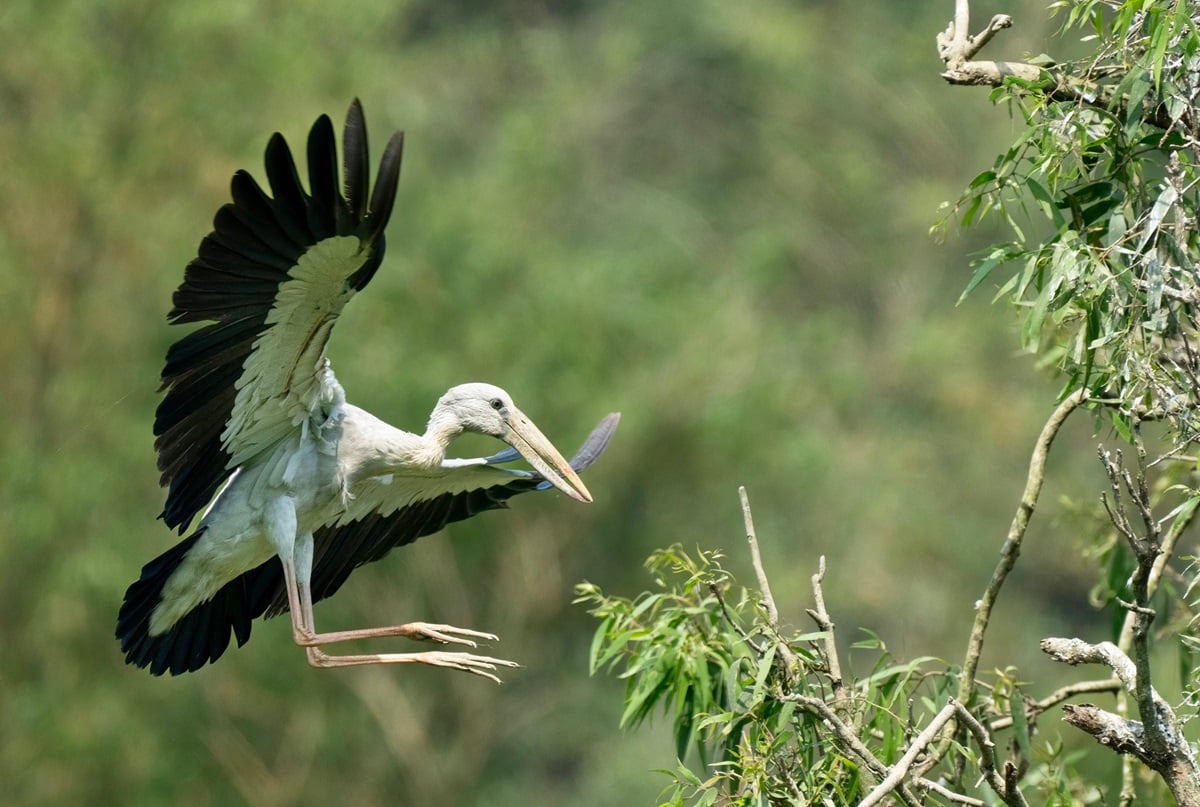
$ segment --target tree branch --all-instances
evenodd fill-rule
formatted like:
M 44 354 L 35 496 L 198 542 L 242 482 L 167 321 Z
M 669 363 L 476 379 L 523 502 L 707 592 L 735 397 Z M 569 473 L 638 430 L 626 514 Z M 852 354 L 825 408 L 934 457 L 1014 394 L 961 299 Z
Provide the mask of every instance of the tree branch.
M 1013 23 L 1012 18 L 1003 14 L 995 15 L 984 30 L 975 36 L 969 35 L 969 0 L 956 0 L 955 18 L 936 38 L 939 56 L 947 68 L 942 77 L 952 84 L 1000 86 L 1006 76 L 1016 76 L 1029 81 L 1036 81 L 1042 76 L 1042 67 L 1022 62 L 970 61 L 973 56 L 1001 30 L 1011 27 Z
M 938 54 L 946 69 L 941 75 L 948 83 L 956 85 L 998 87 L 1003 85 L 1006 79 L 1013 77 L 1029 82 L 1044 82 L 1045 95 L 1055 101 L 1077 103 L 1112 114 L 1122 121 L 1127 117 L 1126 98 L 1116 99 L 1114 86 L 1072 76 L 1063 68 L 1047 68 L 1032 62 L 972 59 L 998 32 L 1011 27 L 1014 21 L 1008 15 L 996 14 L 980 34 L 969 36 L 969 0 L 956 0 L 955 18 L 936 37 Z M 1177 120 L 1172 118 L 1165 105 L 1144 105 L 1140 116 L 1147 123 L 1167 131 L 1176 125 L 1191 126 L 1187 112 Z
M 811 578 L 814 596 L 815 608 L 806 611 L 825 635 L 824 644 L 824 652 L 835 703 L 840 712 L 846 701 L 844 682 L 840 667 L 834 630 L 835 625 L 828 613 L 824 602 L 822 584 L 826 569 L 825 556 L 820 556 L 818 564 L 818 570 Z
M 1027 703 L 1026 710 L 1032 718 L 1043 713 L 1059 703 L 1081 694 L 1087 694 L 1119 691 L 1122 685 L 1119 679 L 1111 678 L 1108 679 L 1080 682 L 1063 686 L 1044 698 L 1031 703 Z M 1003 716 L 989 723 L 989 729 L 994 732 L 1011 727 L 1014 723 L 1012 716 Z
M 744 486 L 740 486 L 738 490 L 743 512 L 745 530 L 752 561 L 769 626 L 776 636 L 777 651 L 785 666 L 785 671 L 790 681 L 799 673 L 800 666 L 797 657 L 780 634 L 778 628 L 778 610 L 772 594 L 759 549 L 747 492 Z M 836 654 L 833 661 L 836 665 Z
M 1179 804 L 1194 807 L 1200 806 L 1200 767 L 1171 707 L 1141 679 L 1138 666 L 1116 645 L 1108 641 L 1093 645 L 1078 639 L 1048 638 L 1041 641 L 1041 649 L 1057 661 L 1069 664 L 1102 664 L 1112 670 L 1126 691 L 1137 698 L 1142 721 L 1131 721 L 1090 704 L 1071 704 L 1064 707 L 1064 720 L 1089 734 L 1100 743 L 1123 754 L 1131 754 L 1160 774 Z
M 1025 488 L 1001 550 L 1001 558 L 976 608 L 976 616 L 968 644 L 957 699 L 964 704 L 972 704 L 974 696 L 974 682 L 992 609 L 1000 590 L 1019 557 L 1021 543 L 1038 500 L 1045 475 L 1045 466 L 1051 444 L 1069 415 L 1086 400 L 1086 391 L 1078 390 L 1065 399 L 1053 412 L 1040 433 L 1032 454 Z

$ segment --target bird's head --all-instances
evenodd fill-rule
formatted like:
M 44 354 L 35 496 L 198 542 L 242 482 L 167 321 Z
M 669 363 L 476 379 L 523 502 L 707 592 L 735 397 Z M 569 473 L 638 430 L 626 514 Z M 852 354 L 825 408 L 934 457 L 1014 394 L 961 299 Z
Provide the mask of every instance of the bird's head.
M 560 453 L 524 413 L 517 408 L 508 393 L 499 387 L 484 383 L 468 383 L 453 387 L 440 398 L 432 418 L 451 418 L 460 430 L 479 433 L 499 438 L 510 445 L 548 481 L 564 493 L 582 502 L 592 502 L 592 497 L 583 482 Z

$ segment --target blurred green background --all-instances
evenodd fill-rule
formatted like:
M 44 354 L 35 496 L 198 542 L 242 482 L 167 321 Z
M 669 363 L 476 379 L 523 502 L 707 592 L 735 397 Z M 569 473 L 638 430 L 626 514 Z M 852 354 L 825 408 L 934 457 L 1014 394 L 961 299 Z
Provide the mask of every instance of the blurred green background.
M 953 3 L 680 0 L 656 3 L 561 0 L 318 3 L 7 0 L 0 7 L 0 395 L 0 781 L 9 804 L 649 804 L 667 781 L 651 769 L 675 767 L 667 733 L 619 731 L 621 682 L 586 674 L 593 620 L 569 602 L 580 579 L 631 596 L 649 584 L 640 563 L 651 549 L 673 543 L 727 548 L 733 569 L 747 571 L 736 486 L 748 485 L 775 594 L 788 621 L 807 628 L 808 580 L 821 554 L 828 556 L 827 600 L 846 643 L 870 625 L 898 655 L 961 657 L 972 614 L 1016 504 L 1033 442 L 1057 387 L 1015 350 L 1010 315 L 981 294 L 956 307 L 969 255 L 996 233 L 951 231 L 943 245 L 928 236 L 939 209 L 1004 147 L 1019 125 L 978 91 L 945 86 L 933 42 Z M 510 512 L 480 516 L 364 569 L 316 614 L 325 630 L 425 619 L 493 631 L 503 638 L 490 652 L 522 662 L 501 687 L 465 675 L 411 668 L 312 671 L 280 619 L 255 626 L 253 641 L 197 674 L 160 680 L 124 665 L 112 633 L 120 598 L 143 564 L 174 540 L 162 524 L 151 428 L 163 353 L 183 332 L 165 325 L 171 294 L 239 166 L 261 175 L 262 148 L 276 129 L 297 147 L 320 112 L 340 122 L 352 97 L 362 98 L 377 155 L 391 130 L 405 128 L 407 153 L 384 267 L 339 323 L 330 353 L 350 399 L 399 426 L 420 429 L 440 392 L 467 379 L 500 383 L 567 454 L 606 411 L 625 413 L 616 441 L 586 479 L 597 503 L 587 508 L 554 494 L 518 498 Z M 1109 622 L 1086 606 L 1089 575 L 1055 498 L 1099 491 L 1090 423 L 1079 420 L 1060 438 L 1041 512 L 997 615 L 983 667 L 1014 661 L 1039 682 L 1063 675 L 1038 657 L 1036 639 L 1051 634 L 1102 638 Z M 975 13 L 1012 12 L 1018 25 L 991 45 L 997 58 L 1054 49 L 1044 2 L 996 2 Z

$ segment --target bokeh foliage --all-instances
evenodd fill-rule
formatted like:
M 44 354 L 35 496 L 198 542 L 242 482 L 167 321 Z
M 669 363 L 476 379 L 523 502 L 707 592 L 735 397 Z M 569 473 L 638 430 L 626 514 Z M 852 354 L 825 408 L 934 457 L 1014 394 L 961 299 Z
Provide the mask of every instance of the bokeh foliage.
M 924 233 L 938 206 L 1009 138 L 1007 115 L 943 86 L 931 43 L 950 9 L 889 3 L 553 2 L 170 3 L 7 0 L 0 8 L 0 342 L 7 428 L 0 430 L 0 708 L 0 774 L 14 803 L 232 804 L 351 803 L 649 803 L 663 783 L 647 770 L 674 767 L 671 737 L 619 732 L 619 684 L 587 676 L 592 621 L 570 605 L 573 583 L 586 577 L 612 591 L 640 589 L 640 561 L 654 546 L 733 543 L 739 532 L 735 485 L 750 487 L 777 588 L 803 590 L 817 553 L 830 556 L 827 589 L 844 625 L 872 625 L 897 650 L 954 648 L 1009 512 L 1032 436 L 1055 389 L 1012 352 L 1005 313 L 977 299 L 956 308 L 966 258 L 989 234 L 932 242 Z M 351 399 L 400 426 L 420 427 L 438 394 L 464 379 L 501 383 L 565 451 L 607 410 L 625 412 L 616 442 L 587 480 L 598 501 L 588 509 L 549 495 L 453 528 L 361 573 L 317 615 L 331 629 L 426 617 L 501 634 L 497 653 L 524 663 L 499 690 L 477 680 L 422 670 L 311 672 L 280 622 L 256 626 L 253 642 L 197 676 L 158 680 L 123 665 L 111 633 L 119 598 L 142 564 L 167 546 L 150 436 L 158 369 L 174 334 L 164 323 L 171 293 L 239 166 L 258 172 L 267 135 L 279 129 L 295 144 L 320 112 L 339 117 L 352 96 L 362 98 L 376 145 L 403 126 L 408 150 L 384 268 L 337 326 L 331 357 Z M 1005 604 L 1013 626 L 1093 622 L 1070 545 L 1032 545 L 1026 594 Z M 1043 51 L 1044 4 L 1020 5 L 1027 50 Z M 1094 471 L 1086 454 L 1058 477 L 1064 488 Z M 1024 630 L 999 631 L 998 647 L 1028 640 Z

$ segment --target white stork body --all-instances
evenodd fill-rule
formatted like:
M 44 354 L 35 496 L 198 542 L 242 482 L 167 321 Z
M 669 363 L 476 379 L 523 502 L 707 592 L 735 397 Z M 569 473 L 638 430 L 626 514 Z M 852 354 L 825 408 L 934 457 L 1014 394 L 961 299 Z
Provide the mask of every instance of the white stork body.
M 356 639 L 396 636 L 467 644 L 491 634 L 422 623 L 334 633 L 316 633 L 311 605 L 336 591 L 356 567 L 451 522 L 500 506 L 512 495 L 553 485 L 579 501 L 592 501 L 578 474 L 603 451 L 617 423 L 616 414 L 602 421 L 569 464 L 500 388 L 480 382 L 453 387 L 439 401 L 422 436 L 400 430 L 348 402 L 324 355 L 329 333 L 344 304 L 368 282 L 382 260 L 383 234 L 396 190 L 402 139 L 397 134 L 389 144 L 368 206 L 365 123 L 356 101 L 346 119 L 345 196 L 337 191 L 333 130 L 324 115 L 313 127 L 308 144 L 311 196 L 302 189 L 287 145 L 278 134 L 268 144 L 266 164 L 274 197 L 267 197 L 244 171 L 234 175 L 232 204 L 222 207 L 175 297 L 174 322 L 213 321 L 179 341 L 168 353 L 156 426 L 162 481 L 170 487 L 163 519 L 181 531 L 208 504 L 193 534 L 149 564 L 127 592 L 116 630 L 127 660 L 156 674 L 189 672 L 222 655 L 232 632 L 242 645 L 255 617 L 290 611 L 294 636 L 315 666 L 419 662 L 492 676 L 499 659 L 448 652 L 330 656 L 318 646 Z M 489 458 L 446 460 L 447 445 L 464 430 L 496 436 L 513 447 Z M 537 473 L 496 467 L 521 456 Z

